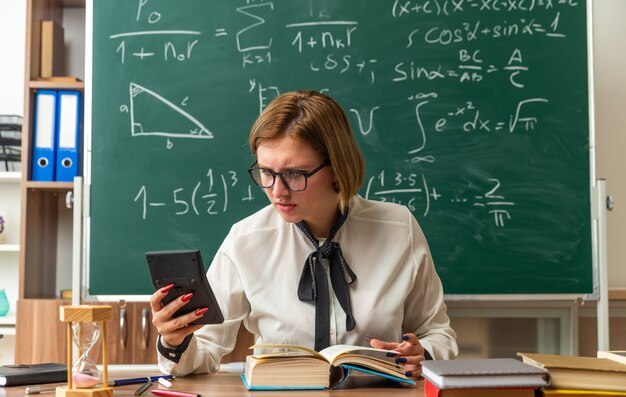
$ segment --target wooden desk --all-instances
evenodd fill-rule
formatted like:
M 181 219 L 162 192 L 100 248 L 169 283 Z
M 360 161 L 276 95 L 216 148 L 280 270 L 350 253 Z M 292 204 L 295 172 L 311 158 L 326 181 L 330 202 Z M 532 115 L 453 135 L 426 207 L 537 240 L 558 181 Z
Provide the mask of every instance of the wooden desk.
M 194 375 L 176 378 L 173 382 L 172 390 L 190 392 L 200 394 L 204 397 L 231 397 L 238 396 L 261 397 L 310 397 L 327 396 L 331 397 L 354 396 L 387 396 L 391 394 L 395 397 L 415 396 L 424 397 L 423 382 L 419 380 L 416 386 L 403 385 L 397 382 L 385 380 L 370 376 L 364 376 L 352 373 L 347 381 L 343 384 L 341 389 L 316 391 L 312 390 L 302 391 L 247 391 L 243 385 L 239 374 L 231 373 L 218 373 L 214 374 Z M 0 387 L 0 397 L 25 397 L 24 386 L 16 386 L 4 388 Z M 133 393 L 140 385 L 129 385 L 114 387 L 114 397 L 134 397 Z M 109 379 L 114 379 L 153 375 L 158 375 L 158 373 L 112 372 L 109 375 Z M 54 391 L 30 395 L 34 397 L 54 397 Z M 155 397 L 149 391 L 144 393 L 141 397 Z M 160 384 L 156 383 L 151 388 L 164 388 Z

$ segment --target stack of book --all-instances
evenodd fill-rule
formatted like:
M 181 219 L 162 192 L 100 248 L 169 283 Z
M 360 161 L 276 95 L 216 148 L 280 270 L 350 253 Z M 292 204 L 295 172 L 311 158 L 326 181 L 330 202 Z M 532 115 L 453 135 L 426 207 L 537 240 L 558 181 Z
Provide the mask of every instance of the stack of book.
M 518 353 L 524 362 L 537 368 L 544 369 L 549 372 L 551 380 L 550 387 L 543 389 L 543 395 L 564 397 L 573 396 L 579 397 L 596 396 L 626 396 L 626 352 L 602 352 L 598 352 L 598 357 L 567 356 L 529 353 Z
M 488 397 L 534 397 L 536 388 L 549 385 L 549 376 L 546 370 L 532 366 L 511 358 L 500 358 L 496 359 L 446 360 L 431 360 L 422 362 L 422 374 L 424 381 L 425 397 L 471 397 L 475 396 Z

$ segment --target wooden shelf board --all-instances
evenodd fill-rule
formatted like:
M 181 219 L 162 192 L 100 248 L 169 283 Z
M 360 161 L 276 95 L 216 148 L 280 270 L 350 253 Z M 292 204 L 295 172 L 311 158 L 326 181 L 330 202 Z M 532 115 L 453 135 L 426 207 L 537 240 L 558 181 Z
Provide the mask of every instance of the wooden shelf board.
M 73 182 L 47 182 L 31 181 L 27 181 L 24 186 L 28 189 L 34 189 L 58 191 L 62 191 L 73 190 L 74 186 Z
M 21 181 L 21 172 L 0 172 L 0 183 L 3 182 L 16 182 L 16 183 Z
M 8 325 L 6 326 L 0 325 L 0 335 L 12 335 L 12 336 L 16 335 L 15 325 Z
M 34 80 L 29 82 L 29 87 L 32 89 L 62 89 L 83 90 L 84 88 L 84 81 L 72 82 L 62 82 L 42 81 L 38 81 Z
M 608 294 L 609 296 L 609 300 L 626 300 L 626 289 L 616 289 L 614 290 L 609 290 Z
M 0 326 L 3 325 L 10 325 L 14 326 L 16 322 L 16 315 L 15 311 L 10 311 L 6 316 L 0 317 Z

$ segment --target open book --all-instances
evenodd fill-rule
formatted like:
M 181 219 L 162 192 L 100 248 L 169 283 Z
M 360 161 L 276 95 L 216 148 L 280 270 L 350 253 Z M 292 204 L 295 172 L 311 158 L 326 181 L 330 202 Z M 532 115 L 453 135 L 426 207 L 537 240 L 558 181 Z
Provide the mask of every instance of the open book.
M 251 390 L 294 389 L 321 389 L 335 387 L 346 379 L 351 369 L 411 384 L 416 383 L 407 378 L 401 365 L 396 364 L 393 356 L 389 357 L 387 353 L 396 353 L 392 351 L 359 346 L 345 345 L 339 345 L 331 346 L 318 352 L 302 346 L 294 345 L 270 344 L 256 344 L 250 349 L 278 350 L 269 353 L 247 356 L 244 373 L 242 377 L 245 387 Z

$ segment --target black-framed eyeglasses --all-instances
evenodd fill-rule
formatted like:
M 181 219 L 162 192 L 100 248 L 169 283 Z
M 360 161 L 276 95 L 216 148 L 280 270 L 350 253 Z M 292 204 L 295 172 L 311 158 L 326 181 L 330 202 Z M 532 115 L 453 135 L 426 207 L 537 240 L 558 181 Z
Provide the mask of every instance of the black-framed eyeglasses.
M 327 160 L 316 168 L 309 172 L 298 170 L 288 170 L 277 172 L 267 168 L 257 167 L 257 161 L 255 161 L 248 170 L 248 172 L 256 185 L 263 188 L 272 188 L 278 175 L 286 188 L 292 191 L 298 192 L 306 190 L 308 178 L 330 164 Z

